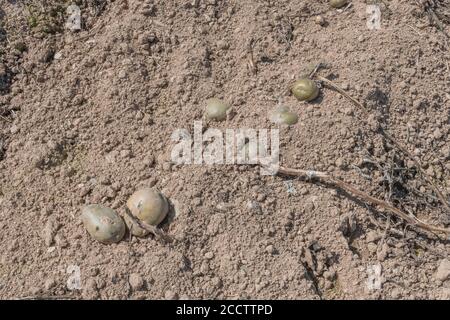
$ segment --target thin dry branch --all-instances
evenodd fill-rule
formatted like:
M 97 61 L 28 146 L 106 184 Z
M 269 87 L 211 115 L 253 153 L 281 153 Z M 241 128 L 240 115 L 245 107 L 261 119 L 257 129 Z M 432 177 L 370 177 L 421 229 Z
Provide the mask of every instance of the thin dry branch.
M 388 211 L 398 217 L 404 220 L 410 224 L 424 230 L 436 233 L 442 233 L 449 237 L 450 233 L 450 229 L 440 227 L 431 225 L 424 222 L 412 215 L 408 214 L 386 202 L 377 198 L 373 197 L 338 178 L 328 173 L 308 170 L 287 168 L 285 167 L 280 167 L 278 171 L 278 175 L 294 176 L 306 179 L 311 179 L 316 178 L 323 182 L 324 182 L 339 188 L 360 199 L 367 202 L 380 207 Z
M 247 64 L 248 70 L 253 74 L 251 75 L 256 75 L 258 71 L 257 65 L 256 65 L 254 57 L 253 49 L 254 43 L 254 39 L 251 39 L 248 44 L 247 47 Z
M 173 242 L 173 238 L 168 235 L 160 229 L 155 226 L 150 225 L 136 218 L 130 213 L 126 209 L 125 211 L 126 215 L 131 219 L 141 228 L 149 232 L 155 236 L 158 239 L 166 243 L 170 243 Z
M 0 114 L 0 119 L 1 119 L 9 123 L 12 123 L 12 121 L 1 115 Z
M 444 7 L 448 6 L 448 3 L 444 3 L 447 1 L 433 0 L 416 0 L 417 5 L 427 14 L 429 18 L 431 23 L 441 32 L 445 35 L 447 39 L 450 38 L 449 34 L 446 32 L 444 24 L 441 19 L 448 20 L 448 14 L 441 15 L 442 11 L 440 9 Z
M 415 166 L 418 168 L 419 172 L 424 179 L 430 186 L 436 194 L 441 202 L 450 213 L 450 206 L 446 200 L 443 194 L 424 170 L 422 165 L 418 159 L 414 156 L 400 143 L 393 138 L 390 134 L 386 132 L 383 128 L 379 127 L 378 132 L 382 134 L 386 139 L 390 141 L 392 145 L 414 162 Z M 316 74 L 316 78 L 321 81 L 329 87 L 342 95 L 350 101 L 362 111 L 366 117 L 370 114 L 369 110 L 363 105 L 344 91 L 344 90 L 335 84 L 331 81 L 321 76 L 317 75 Z M 370 130 L 373 131 L 373 129 Z
M 35 296 L 30 296 L 14 298 L 11 300 L 67 300 L 80 299 L 80 297 L 65 295 L 54 296 L 44 295 L 39 295 Z

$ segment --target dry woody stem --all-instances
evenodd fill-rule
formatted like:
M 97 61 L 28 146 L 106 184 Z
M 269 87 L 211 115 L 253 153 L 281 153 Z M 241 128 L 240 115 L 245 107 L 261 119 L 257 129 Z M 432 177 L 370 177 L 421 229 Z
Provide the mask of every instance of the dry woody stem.
M 12 123 L 12 121 L 1 115 L 0 114 L 0 119 L 1 119 L 7 122 Z
M 168 235 L 163 231 L 155 226 L 150 225 L 136 218 L 126 210 L 125 211 L 126 215 L 131 219 L 143 229 L 149 232 L 155 236 L 155 238 L 165 243 L 169 243 L 173 242 L 173 238 Z
M 450 213 L 450 207 L 443 194 L 428 175 L 426 173 L 422 165 L 419 160 L 408 151 L 402 144 L 397 141 L 388 133 L 383 129 L 379 126 L 378 132 L 382 134 L 385 138 L 391 142 L 394 147 L 413 161 L 415 165 L 418 169 L 421 175 L 424 179 L 430 186 L 436 194 L 439 199 L 449 213 Z M 328 86 L 338 92 L 342 95 L 349 100 L 363 112 L 365 116 L 369 115 L 369 111 L 362 104 L 352 97 L 346 93 L 343 89 L 339 87 L 331 81 L 325 78 L 320 76 L 316 76 L 317 79 L 321 81 Z
M 377 198 L 373 197 L 338 178 L 328 173 L 307 170 L 287 168 L 285 167 L 280 167 L 278 171 L 278 175 L 282 175 L 299 177 L 305 179 L 312 179 L 316 178 L 321 181 L 337 187 L 362 200 L 378 206 L 386 210 L 409 223 L 410 224 L 424 230 L 436 233 L 443 233 L 448 236 L 450 233 L 450 229 L 435 226 L 425 223 L 414 216 L 406 213 L 390 204 Z

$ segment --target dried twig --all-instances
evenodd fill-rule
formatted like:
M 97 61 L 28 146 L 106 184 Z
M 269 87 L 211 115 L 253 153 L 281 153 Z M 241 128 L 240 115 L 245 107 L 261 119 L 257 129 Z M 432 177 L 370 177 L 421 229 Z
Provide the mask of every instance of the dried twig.
M 23 297 L 13 298 L 13 300 L 67 300 L 80 299 L 79 297 L 73 296 L 64 295 L 54 296 L 36 295 L 38 296 L 29 296 Z
M 255 40 L 251 39 L 247 47 L 247 52 L 248 56 L 247 59 L 247 64 L 248 68 L 254 76 L 255 75 L 256 75 L 258 71 L 256 63 L 255 64 L 253 49 L 254 41 Z
M 450 38 L 448 33 L 447 33 L 443 24 L 440 20 L 438 16 L 436 14 L 432 9 L 427 9 L 426 11 L 433 22 L 439 31 L 440 31 L 448 38 Z
M 362 200 L 378 206 L 386 210 L 409 223 L 410 224 L 424 230 L 436 233 L 442 233 L 449 237 L 450 233 L 450 229 L 434 226 L 426 223 L 420 220 L 415 216 L 408 214 L 386 202 L 377 198 L 373 197 L 338 178 L 328 173 L 315 171 L 280 167 L 278 171 L 279 175 L 295 176 L 306 179 L 310 179 L 317 178 L 323 182 L 330 184 L 337 187 Z
M 125 211 L 125 212 L 129 218 L 137 224 L 141 228 L 151 233 L 158 239 L 163 241 L 167 243 L 169 243 L 173 242 L 173 241 L 172 237 L 171 237 L 155 226 L 150 225 L 138 219 L 137 219 L 126 210 Z
M 432 0 L 416 0 L 416 2 L 428 16 L 433 25 L 449 39 L 450 37 L 448 33 L 446 32 L 445 27 L 442 21 L 441 22 L 441 18 L 444 18 L 446 21 L 448 17 L 444 17 L 442 16 L 438 13 L 439 9 L 443 6 L 447 6 L 449 4 L 441 3 L 442 1 L 436 0 L 438 1 Z
M 385 240 L 388 233 L 390 229 L 390 224 L 391 220 L 390 219 L 390 215 L 387 219 L 384 232 L 382 237 L 378 245 L 378 246 L 377 250 L 381 248 L 384 243 Z
M 1 119 L 9 123 L 12 123 L 12 121 L 1 115 L 0 114 L 0 119 Z
M 390 134 L 386 132 L 383 128 L 379 127 L 378 129 L 378 133 L 381 133 L 385 138 L 391 142 L 394 147 L 395 147 L 413 161 L 419 172 L 424 179 L 431 187 L 438 197 L 441 202 L 450 213 L 450 206 L 446 200 L 445 197 L 425 171 L 422 165 L 418 159 L 414 156 L 401 144 L 394 139 Z M 369 114 L 369 110 L 363 105 L 344 91 L 344 90 L 335 84 L 331 81 L 323 77 L 317 75 L 316 78 L 324 83 L 334 90 L 338 92 L 353 103 L 356 106 L 364 113 L 366 120 Z

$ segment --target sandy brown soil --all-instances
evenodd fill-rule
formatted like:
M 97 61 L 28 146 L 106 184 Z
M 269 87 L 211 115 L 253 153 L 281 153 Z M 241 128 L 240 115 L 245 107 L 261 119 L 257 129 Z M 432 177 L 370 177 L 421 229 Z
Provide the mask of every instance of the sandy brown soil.
M 286 88 L 312 64 L 323 62 L 328 67 L 319 71 L 368 107 L 376 120 L 421 160 L 427 172 L 448 200 L 450 192 L 450 93 L 449 44 L 444 32 L 450 32 L 450 28 L 442 18 L 443 31 L 438 29 L 414 0 L 374 1 L 352 0 L 352 6 L 344 10 L 331 9 L 326 0 L 281 1 L 233 0 L 155 0 L 77 1 L 82 10 L 83 28 L 79 33 L 62 28 L 65 17 L 54 6 L 65 1 L 26 1 L 0 0 L 0 251 L 0 298 L 12 298 L 57 296 L 93 299 L 261 298 L 280 299 L 450 299 L 449 241 L 408 225 L 384 211 L 327 186 L 281 177 L 260 175 L 258 166 L 228 165 L 171 165 L 171 133 L 178 128 L 192 129 L 194 121 L 202 119 L 205 99 L 215 96 L 230 102 L 235 115 L 224 122 L 204 122 L 204 127 L 229 128 L 274 128 L 266 114 L 280 102 L 299 114 L 299 124 L 280 128 L 282 165 L 331 172 L 347 182 L 434 225 L 450 226 L 450 215 L 412 163 L 382 138 L 361 125 L 362 114 L 337 92 L 324 88 L 318 100 L 308 104 L 296 101 Z M 86 232 L 79 218 L 83 204 L 102 203 L 123 214 L 127 198 L 141 185 L 159 188 L 174 205 L 176 215 L 160 227 L 176 240 L 168 245 L 152 238 L 127 237 L 117 244 L 104 245 L 94 241 Z M 368 30 L 366 5 L 379 2 L 382 16 L 381 30 Z M 69 266 L 79 266 L 82 287 L 79 291 L 67 288 Z M 253 53 L 256 74 L 248 67 L 249 47 Z M 322 27 L 315 21 L 318 14 L 326 20 Z

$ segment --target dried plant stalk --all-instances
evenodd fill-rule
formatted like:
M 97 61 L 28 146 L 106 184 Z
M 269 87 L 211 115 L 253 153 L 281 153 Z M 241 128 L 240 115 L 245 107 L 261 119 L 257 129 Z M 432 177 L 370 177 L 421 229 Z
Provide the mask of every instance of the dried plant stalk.
M 128 212 L 128 210 L 125 210 L 126 215 L 136 223 L 140 227 L 154 235 L 156 238 L 166 243 L 170 243 L 173 242 L 173 238 L 168 235 L 160 229 L 155 226 L 151 225 L 148 224 L 138 219 Z
M 406 155 L 409 159 L 413 161 L 419 172 L 424 179 L 430 186 L 436 194 L 441 202 L 450 213 L 450 206 L 446 200 L 443 194 L 424 170 L 422 165 L 418 159 L 414 156 L 400 143 L 393 138 L 390 134 L 386 132 L 383 128 L 379 127 L 378 132 L 382 134 L 385 138 L 391 142 L 393 146 L 397 148 L 401 152 Z M 331 81 L 323 77 L 317 75 L 316 78 L 321 81 L 328 86 L 342 95 L 350 101 L 362 111 L 366 117 L 366 119 L 369 114 L 369 110 L 363 105 L 344 91 L 344 90 L 335 84 Z
M 371 196 L 347 183 L 340 179 L 335 177 L 329 173 L 307 170 L 287 168 L 285 167 L 280 167 L 278 171 L 278 175 L 294 176 L 306 179 L 311 179 L 316 178 L 323 182 L 324 182 L 339 188 L 360 199 L 367 202 L 380 207 L 388 211 L 398 217 L 404 220 L 410 224 L 424 230 L 436 233 L 442 233 L 449 237 L 450 233 L 450 229 L 440 227 L 431 225 L 424 222 L 412 215 L 408 214 L 388 203 L 387 202 Z
M 5 122 L 12 123 L 12 121 L 1 115 L 0 114 L 0 119 L 4 120 Z

